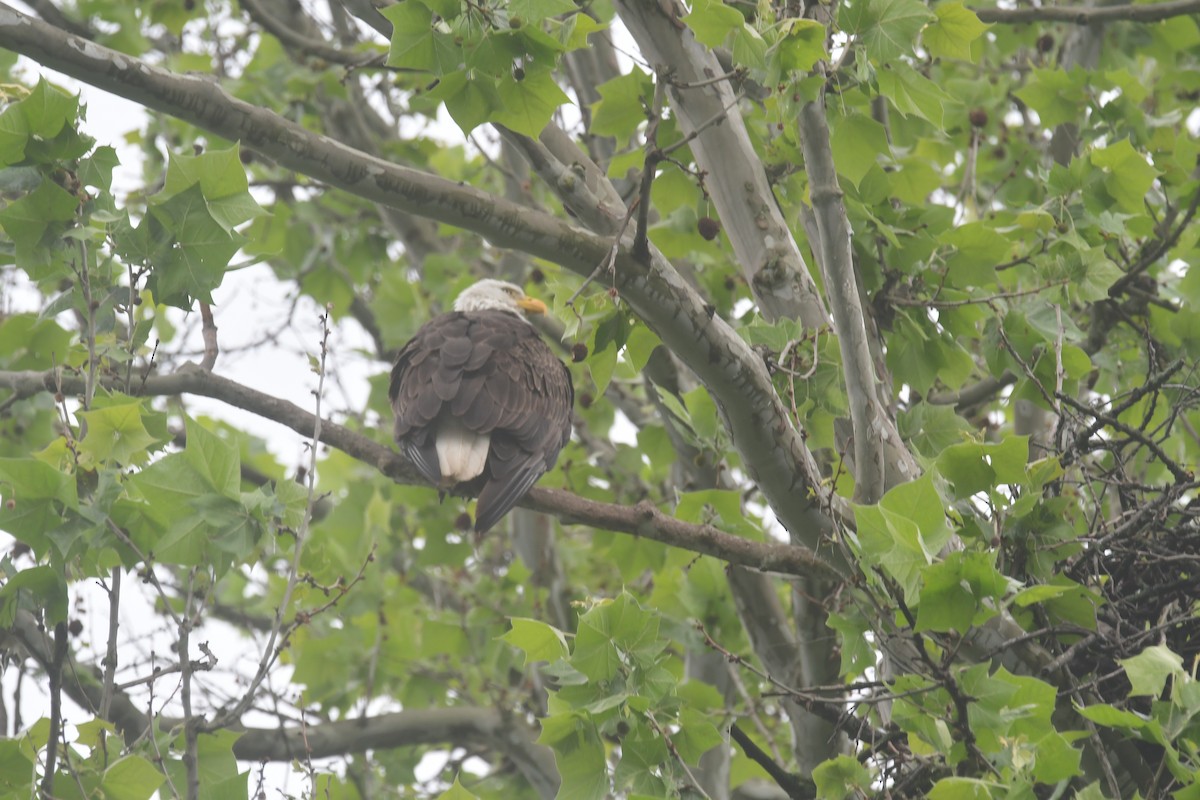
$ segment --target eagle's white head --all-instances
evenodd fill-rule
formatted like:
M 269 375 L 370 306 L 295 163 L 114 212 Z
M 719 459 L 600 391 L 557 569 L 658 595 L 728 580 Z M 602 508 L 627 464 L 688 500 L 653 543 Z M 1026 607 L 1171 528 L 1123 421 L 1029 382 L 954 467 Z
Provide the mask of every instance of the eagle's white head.
M 485 279 L 477 282 L 460 293 L 454 302 L 453 309 L 460 312 L 468 312 L 484 310 L 502 310 L 520 316 L 522 311 L 529 313 L 546 313 L 546 305 L 539 300 L 526 296 L 521 287 L 508 282 L 492 279 Z

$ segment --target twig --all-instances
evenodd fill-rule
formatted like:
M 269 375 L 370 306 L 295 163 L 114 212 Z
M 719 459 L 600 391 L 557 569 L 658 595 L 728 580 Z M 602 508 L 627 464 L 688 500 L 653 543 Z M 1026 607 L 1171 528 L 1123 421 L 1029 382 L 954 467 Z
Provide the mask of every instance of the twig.
M 53 786 L 57 767 L 57 756 L 59 741 L 62 734 L 62 711 L 61 707 L 63 667 L 68 648 L 68 633 L 66 621 L 61 621 L 55 624 L 52 660 L 48 667 L 50 699 L 50 731 L 46 748 L 46 766 L 40 791 L 43 800 L 54 800 Z
M 1017 24 L 1032 22 L 1065 22 L 1078 25 L 1115 21 L 1154 22 L 1200 12 L 1200 0 L 1175 0 L 1171 2 L 1151 4 L 1134 4 L 1114 6 L 1055 6 L 973 9 L 980 21 L 987 23 Z
M 702 785 L 680 754 L 668 731 L 657 722 L 651 712 L 645 712 L 645 718 L 653 729 L 665 743 L 669 752 L 685 773 L 691 783 L 691 790 L 707 800 L 712 800 L 711 796 L 705 791 Z
M 218 715 L 205 728 L 209 731 L 216 730 L 238 719 L 250 706 L 258 689 L 277 656 L 276 645 L 283 627 L 283 620 L 299 579 L 301 557 L 308 535 L 316 499 L 315 486 L 318 454 L 323 425 L 321 407 L 326 371 L 330 331 L 329 318 L 330 310 L 328 306 L 320 318 L 322 330 L 320 353 L 316 366 L 318 385 L 314 393 L 315 401 L 312 432 L 309 444 L 309 462 L 306 476 L 307 484 L 307 502 L 304 516 L 300 526 L 296 531 L 292 557 L 287 576 L 287 581 L 256 673 L 240 699 L 233 707 Z
M 635 210 L 639 207 L 641 200 L 640 196 L 634 198 L 627 209 L 619 227 L 613 236 L 613 242 L 605 256 L 568 300 L 565 305 L 570 308 L 578 315 L 574 305 L 576 300 L 593 280 L 598 277 L 601 272 L 606 270 L 611 274 L 615 274 L 616 261 L 620 251 L 620 244 Z
M 884 299 L 889 303 L 896 306 L 935 308 L 953 308 L 979 304 L 990 304 L 997 300 L 1023 297 L 1036 294 L 1068 284 L 1070 279 L 1063 279 L 1042 286 L 1008 292 L 1002 292 L 978 298 L 968 298 L 960 300 L 943 300 L 905 297 L 893 295 L 889 295 Z
M 202 334 L 204 346 L 203 358 L 200 365 L 203 370 L 210 371 L 214 368 L 219 352 L 217 336 L 217 328 L 215 324 L 210 304 L 202 301 L 199 303 L 202 320 Z
M 1066 393 L 1058 393 L 1058 399 L 1080 412 L 1093 416 L 1097 421 L 1122 433 L 1148 448 L 1162 464 L 1167 468 L 1178 483 L 1183 484 L 1191 482 L 1194 477 L 1193 473 L 1182 466 L 1166 454 L 1159 445 L 1139 430 L 1113 417 L 1081 403 Z
M 648 239 L 649 213 L 652 187 L 658 165 L 664 157 L 657 144 L 657 134 L 662 115 L 665 90 L 665 83 L 660 79 L 655 86 L 653 105 L 649 112 L 649 121 L 644 149 L 645 153 L 638 200 L 638 220 L 636 225 L 632 250 L 633 257 L 640 262 L 644 263 L 648 261 L 650 255 Z
M 108 589 L 109 603 L 109 621 L 106 653 L 103 661 L 104 673 L 103 681 L 104 689 L 98 713 L 100 717 L 107 719 L 113 696 L 115 675 L 118 660 L 117 645 L 117 640 L 119 625 L 119 608 L 121 592 L 122 568 L 120 565 L 113 567 L 110 585 Z
M 161 668 L 155 667 L 150 674 L 125 682 L 114 687 L 115 691 L 124 691 L 137 686 L 151 683 L 169 674 L 181 673 L 184 665 L 180 662 L 168 667 Z M 210 671 L 215 668 L 217 661 L 216 657 L 212 653 L 207 642 L 198 644 L 198 648 L 207 656 L 206 662 L 194 659 L 189 661 L 189 668 L 193 673 L 199 671 Z
M 740 729 L 736 723 L 731 723 L 730 728 L 730 735 L 741 747 L 746 756 L 763 768 L 777 785 L 786 792 L 794 800 L 800 800 L 816 797 L 815 787 L 802 782 L 799 777 L 787 771 L 773 760 L 770 755 L 765 752 L 745 733 Z

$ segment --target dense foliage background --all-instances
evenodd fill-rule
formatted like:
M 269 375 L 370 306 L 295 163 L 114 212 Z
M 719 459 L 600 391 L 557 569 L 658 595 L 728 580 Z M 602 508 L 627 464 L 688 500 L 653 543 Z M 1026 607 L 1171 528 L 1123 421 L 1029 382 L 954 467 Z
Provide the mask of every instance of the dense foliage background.
M 13 77 L 0 88 L 0 528 L 11 536 L 0 566 L 0 647 L 4 660 L 0 798 L 387 797 L 1200 798 L 1200 542 L 1196 466 L 1200 445 L 1200 224 L 1199 1 L 1068 6 L 869 0 L 809 4 L 660 0 L 153 0 L 36 0 L 0 6 L 0 58 Z M 481 275 L 519 280 L 554 307 L 544 331 L 570 362 L 578 391 L 574 440 L 521 509 L 479 543 L 466 532 L 469 500 L 439 498 L 392 448 L 385 392 L 390 355 L 430 316 Z M 122 167 L 141 171 L 136 187 L 113 186 L 119 143 L 89 137 L 88 110 L 48 69 L 144 105 Z M 308 394 L 284 389 L 267 374 L 230 378 L 230 336 L 260 354 L 309 353 Z M 235 308 L 239 274 L 269 267 L 262 318 Z M 247 413 L 276 426 L 269 443 L 239 422 Z M 369 389 L 339 365 L 369 361 Z

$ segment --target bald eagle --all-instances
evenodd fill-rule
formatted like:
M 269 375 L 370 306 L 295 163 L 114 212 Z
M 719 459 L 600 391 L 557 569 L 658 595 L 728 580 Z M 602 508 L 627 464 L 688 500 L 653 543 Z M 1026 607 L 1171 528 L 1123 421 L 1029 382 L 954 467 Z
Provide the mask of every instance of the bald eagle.
M 474 531 L 484 534 L 527 493 L 540 476 L 555 464 L 558 454 L 570 438 L 573 383 L 566 365 L 557 358 L 522 312 L 545 313 L 546 306 L 510 283 L 487 278 L 467 288 L 456 299 L 452 311 L 430 319 L 400 351 L 391 375 L 389 396 L 395 417 L 395 439 L 405 454 L 430 482 L 442 490 L 478 494 Z

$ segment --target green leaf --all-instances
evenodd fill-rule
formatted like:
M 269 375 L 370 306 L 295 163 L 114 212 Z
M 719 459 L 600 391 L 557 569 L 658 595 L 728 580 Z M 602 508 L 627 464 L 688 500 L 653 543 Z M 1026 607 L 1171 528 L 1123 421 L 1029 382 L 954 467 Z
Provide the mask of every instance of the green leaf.
M 847 755 L 842 755 L 819 764 L 813 771 L 812 777 L 817 789 L 818 797 L 825 799 L 842 798 L 867 794 L 871 788 L 872 780 L 868 771 L 857 759 Z
M 135 754 L 122 757 L 114 762 L 105 770 L 101 785 L 107 798 L 114 800 L 147 800 L 165 782 L 165 775 L 144 758 Z
M 153 226 L 147 231 L 152 241 L 161 241 L 162 236 L 154 231 L 153 224 L 175 241 L 165 252 L 155 251 L 153 269 L 147 285 L 159 302 L 190 310 L 193 300 L 212 302 L 211 293 L 222 281 L 226 267 L 245 239 L 235 231 L 230 232 L 212 216 L 200 185 L 196 184 L 161 203 L 150 206 L 149 213 L 139 229 Z
M 24 266 L 23 262 L 37 259 L 37 249 L 50 232 L 51 236 L 61 234 L 65 227 L 64 223 L 74 220 L 79 202 L 77 198 L 50 180 L 43 180 L 35 190 L 0 210 L 0 225 L 16 246 L 18 264 Z
M 493 81 L 486 76 L 476 74 L 470 77 L 465 69 L 446 74 L 435 90 L 431 91 L 427 96 L 444 101 L 448 112 L 465 135 L 469 134 L 477 127 L 487 121 L 499 106 L 500 100 Z
M 744 25 L 745 20 L 741 12 L 724 4 L 721 0 L 696 0 L 692 4 L 692 11 L 681 18 L 695 34 L 696 40 L 709 47 L 719 47 L 731 31 Z
M 697 764 L 702 756 L 711 749 L 725 742 L 725 737 L 719 732 L 710 714 L 686 706 L 680 711 L 679 730 L 671 737 L 680 756 L 686 763 Z
M 562 780 L 556 800 L 604 800 L 608 793 L 609 781 L 604 746 L 593 724 L 581 713 L 569 712 L 561 714 L 554 714 L 542 720 L 542 732 L 537 742 L 553 748 L 558 771 Z
M 825 47 L 826 31 L 825 25 L 816 20 L 804 18 L 786 20 L 781 27 L 781 37 L 770 49 L 771 54 L 777 58 L 780 69 L 784 75 L 790 72 L 808 72 L 819 61 L 827 59 L 828 55 Z
M 248 793 L 247 781 L 248 773 L 240 773 L 232 751 L 233 745 L 242 734 L 229 731 L 220 731 L 198 737 L 198 768 L 200 780 L 199 800 L 246 800 Z M 187 770 L 180 759 L 164 760 L 164 766 L 175 787 L 187 785 Z M 181 733 L 172 745 L 172 750 L 178 753 L 185 752 L 183 737 Z
M 890 154 L 890 147 L 885 129 L 881 124 L 865 114 L 856 113 L 840 119 L 831 119 L 832 127 L 831 144 L 837 171 L 848 179 L 857 187 L 870 169 L 876 164 L 880 154 Z
M 527 666 L 535 662 L 544 661 L 552 663 L 567 656 L 568 649 L 565 635 L 556 628 L 538 620 L 513 616 L 510 620 L 512 628 L 500 638 L 521 649 L 525 654 L 525 662 Z
M 30 794 L 29 790 L 30 784 L 36 774 L 31 760 L 22 749 L 22 743 L 19 739 L 5 738 L 0 740 L 0 789 L 24 789 L 24 792 L 15 792 L 5 797 L 26 797 Z
M 467 790 L 460 784 L 457 775 L 451 787 L 438 796 L 437 800 L 478 800 L 476 795 Z
M 78 176 L 82 185 L 95 187 L 106 193 L 111 190 L 112 170 L 120 164 L 115 148 L 108 146 L 96 147 L 90 156 L 80 161 Z
M 602 98 L 594 104 L 590 129 L 593 134 L 626 138 L 632 135 L 639 125 L 647 121 L 645 100 L 653 93 L 653 85 L 648 76 L 635 66 L 629 73 L 610 79 L 596 88 Z
M 1079 120 L 1089 100 L 1088 89 L 1088 73 L 1077 67 L 1068 72 L 1055 68 L 1035 68 L 1024 86 L 1014 92 L 1017 97 L 1037 112 L 1043 126 L 1048 128 Z
M 922 117 L 940 128 L 943 123 L 945 105 L 952 98 L 936 84 L 904 63 L 898 61 L 876 72 L 880 93 L 890 99 L 897 112 L 906 117 L 913 115 Z
M 1025 477 L 1025 467 L 1028 457 L 1028 436 L 1010 436 L 1000 443 L 994 444 L 963 443 L 946 448 L 937 460 L 938 470 L 953 487 L 957 498 L 969 497 L 980 491 L 986 491 L 1002 483 L 1021 483 Z
M 1036 758 L 1033 769 L 1033 776 L 1039 783 L 1052 784 L 1068 780 L 1082 774 L 1080 768 L 1082 753 L 1070 745 L 1069 741 L 1061 734 L 1056 731 L 1050 731 L 1034 743 Z
M 30 135 L 28 122 L 22 112 L 19 104 L 13 104 L 4 109 L 0 114 L 0 166 L 5 166 L 19 162 L 24 159 L 25 147 Z
M 388 66 L 442 75 L 462 68 L 463 49 L 454 45 L 453 35 L 434 30 L 431 11 L 418 0 L 406 0 L 381 8 L 379 12 L 394 24 L 387 63 Z
M 43 78 L 39 78 L 38 84 L 29 95 L 19 103 L 21 111 L 28 124 L 28 134 L 44 139 L 52 139 L 58 136 L 66 125 L 74 122 L 78 109 L 78 97 L 69 94 L 53 86 Z
M 576 634 L 575 645 L 569 663 L 593 681 L 603 681 L 613 678 L 620 666 L 620 656 L 606 632 L 600 629 L 593 624 L 581 622 Z
M 192 419 L 187 417 L 186 424 L 187 439 L 184 454 L 187 461 L 204 481 L 208 487 L 232 499 L 238 499 L 240 491 L 240 454 L 236 445 L 227 442 Z
M 989 27 L 980 21 L 974 11 L 957 2 L 942 3 L 935 7 L 936 20 L 925 29 L 922 35 L 922 43 L 933 57 L 957 59 L 972 61 L 971 46 Z
M 1090 162 L 1104 172 L 1104 187 L 1123 210 L 1132 213 L 1141 213 L 1144 209 L 1144 197 L 1159 173 L 1147 161 L 1145 156 L 1135 151 L 1127 138 L 1105 148 L 1091 151 Z
M 129 402 L 77 413 L 86 422 L 86 434 L 80 443 L 80 453 L 88 458 L 93 465 L 110 461 L 123 465 L 128 465 L 143 462 L 150 456 L 146 450 L 158 440 L 148 432 L 142 420 L 142 402 L 134 400 Z
M 916 625 L 917 631 L 932 630 L 942 632 L 954 631 L 965 634 L 973 625 L 978 625 L 995 615 L 996 600 L 1003 596 L 1007 588 L 1007 581 L 995 567 L 995 552 L 951 552 L 942 563 L 934 564 L 923 571 Z
M 929 800 L 991 800 L 993 796 L 989 783 L 978 779 L 954 777 L 940 779 L 932 788 L 927 795 Z
M 0 508 L 0 529 L 9 533 L 32 548 L 39 557 L 45 555 L 51 544 L 49 534 L 61 526 L 65 509 L 79 509 L 75 479 L 41 460 L 26 458 L 0 458 L 0 494 L 4 501 Z
M 1119 659 L 1132 686 L 1130 696 L 1140 696 L 1161 697 L 1165 684 L 1169 677 L 1187 675 L 1182 667 L 1183 659 L 1164 645 L 1156 645 L 1144 649 L 1139 655 L 1126 659 Z
M 171 155 L 164 188 L 155 200 L 171 198 L 198 183 L 212 218 L 228 233 L 232 233 L 234 227 L 266 213 L 250 195 L 248 181 L 237 144 L 227 148 L 208 151 L 198 155 Z
M 1148 720 L 1132 712 L 1116 708 L 1105 703 L 1091 706 L 1076 708 L 1080 715 L 1098 724 L 1110 727 L 1119 727 L 1135 729 L 1140 729 L 1150 724 Z
M 492 120 L 517 132 L 536 139 L 541 133 L 558 107 L 571 101 L 554 80 L 550 69 L 530 67 L 520 81 L 511 75 L 501 79 L 498 86 L 499 106 Z
M 44 609 L 46 625 L 52 625 L 66 621 L 68 612 L 67 584 L 59 571 L 47 566 L 39 566 L 23 570 L 8 578 L 5 584 L 0 589 L 0 627 L 8 628 L 12 626 L 17 611 L 20 593 L 26 592 L 32 601 L 32 607 Z
M 839 674 L 843 677 L 861 676 L 867 669 L 876 667 L 876 656 L 875 651 L 867 637 L 867 632 L 872 629 L 864 617 L 830 613 L 825 623 L 832 629 L 837 631 L 839 636 L 841 663 Z
M 902 55 L 911 53 L 920 31 L 927 23 L 937 18 L 925 5 L 915 0 L 857 0 L 853 3 L 842 5 L 838 17 L 840 25 L 845 31 L 856 35 L 865 43 L 868 55 L 872 62 L 882 65 L 894 62 Z
M 577 10 L 575 3 L 570 0 L 509 0 L 508 6 L 510 22 L 515 18 L 526 24 L 540 22 L 547 17 L 573 12 Z

